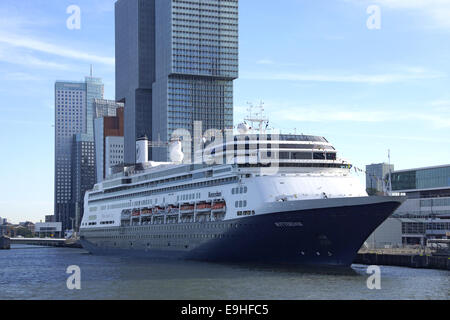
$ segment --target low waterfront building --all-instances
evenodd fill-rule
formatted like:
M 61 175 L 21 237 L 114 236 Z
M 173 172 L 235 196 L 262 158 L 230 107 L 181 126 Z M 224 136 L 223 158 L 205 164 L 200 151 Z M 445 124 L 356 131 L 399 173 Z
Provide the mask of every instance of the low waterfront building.
M 4 236 L 0 234 L 0 250 L 9 250 L 10 248 L 10 241 L 9 237 Z
M 406 194 L 408 200 L 396 210 L 394 214 L 371 235 L 367 241 L 366 244 L 372 247 L 377 247 L 411 245 L 425 245 L 429 239 L 450 239 L 450 165 L 439 166 L 397 171 L 392 172 L 392 191 L 396 193 L 401 193 Z M 386 235 L 386 230 L 389 230 L 390 236 Z
M 32 234 L 34 234 L 35 230 L 35 224 L 29 221 L 25 221 L 27 222 L 20 222 L 19 225 L 25 228 Z
M 366 189 L 369 195 L 382 194 L 385 192 L 386 186 L 386 181 L 385 179 L 388 174 L 394 170 L 394 165 L 385 163 L 381 163 L 377 164 L 366 165 Z
M 42 238 L 62 238 L 63 234 L 62 233 L 62 223 L 60 222 L 50 222 L 48 223 L 36 223 L 35 228 L 35 233 L 37 237 Z
M 7 235 L 7 225 L 1 224 L 0 225 L 0 236 Z

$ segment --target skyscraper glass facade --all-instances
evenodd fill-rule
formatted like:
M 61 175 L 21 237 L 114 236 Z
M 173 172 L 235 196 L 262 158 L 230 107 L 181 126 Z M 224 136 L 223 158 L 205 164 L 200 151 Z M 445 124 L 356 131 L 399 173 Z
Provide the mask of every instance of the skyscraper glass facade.
M 400 223 L 397 231 L 401 240 L 401 244 L 406 245 L 426 244 L 427 239 L 442 239 L 447 238 L 450 233 L 450 165 L 429 167 L 392 172 L 392 188 L 394 192 L 406 193 L 407 199 L 394 213 L 391 222 L 397 219 Z M 380 235 L 376 241 L 381 241 Z
M 75 218 L 74 227 L 78 227 L 80 224 L 84 209 L 84 195 L 86 191 L 92 188 L 96 181 L 95 170 L 95 164 L 94 159 L 95 155 L 94 150 L 94 141 L 93 137 L 87 134 L 77 134 L 73 136 L 72 155 L 72 201 L 75 214 Z
M 103 86 L 97 78 L 94 85 L 87 79 L 85 82 L 75 82 L 59 81 L 55 83 L 55 191 L 55 204 L 54 211 L 56 222 L 62 222 L 64 230 L 71 228 L 72 223 L 70 218 L 75 218 L 75 208 L 73 194 L 73 185 L 74 181 L 73 174 L 73 154 L 74 136 L 81 133 L 86 134 L 89 127 L 93 126 L 91 123 L 93 112 L 93 98 L 103 98 Z M 90 105 L 91 109 L 87 106 Z
M 440 167 L 436 167 L 402 171 L 394 172 L 392 175 L 392 187 L 394 191 L 408 190 L 425 189 L 446 188 L 450 188 L 450 166 L 444 166 Z
M 125 101 L 125 161 L 134 160 L 135 148 L 135 140 L 147 132 L 140 127 L 151 128 L 151 134 L 145 134 L 153 140 L 168 141 L 175 129 L 185 129 L 193 132 L 194 121 L 202 121 L 204 130 L 211 129 L 221 130 L 233 127 L 233 80 L 238 77 L 238 0 L 186 0 L 148 1 L 144 7 L 139 0 L 119 0 L 116 5 L 116 59 L 119 63 L 116 84 L 116 99 L 121 100 L 131 82 L 124 82 L 130 70 L 139 74 L 139 84 L 152 79 L 152 86 L 143 91 L 143 84 L 140 88 L 146 95 L 132 95 Z M 152 160 L 167 161 L 167 150 L 158 147 L 151 154 Z M 138 38 L 124 36 L 125 31 L 121 27 L 137 24 Z M 145 61 L 136 58 L 133 50 L 125 52 L 124 48 L 138 48 L 138 52 L 148 50 Z M 146 32 L 140 27 L 147 26 Z M 147 116 L 150 109 L 152 116 Z M 146 79 L 142 79 L 142 75 L 146 75 Z M 129 14 L 134 11 L 134 17 Z
M 86 132 L 90 137 L 94 137 L 94 130 L 93 126 L 95 115 L 96 110 L 94 106 L 94 100 L 96 99 L 103 98 L 104 94 L 104 86 L 101 79 L 92 77 L 86 77 L 85 81 L 86 83 Z
M 372 164 L 366 166 L 366 189 L 370 196 L 378 193 L 382 193 L 387 190 L 387 175 L 394 170 L 394 165 L 390 165 L 386 163 L 382 163 L 378 164 Z
M 119 108 L 123 108 L 125 104 L 117 102 L 113 100 L 98 99 L 94 99 L 94 103 L 93 105 L 95 112 L 94 119 L 98 118 L 109 117 L 113 117 L 117 115 L 117 109 Z
M 221 77 L 229 79 L 234 79 L 238 77 L 238 0 L 172 0 L 172 7 L 172 56 L 172 73 L 214 77 Z

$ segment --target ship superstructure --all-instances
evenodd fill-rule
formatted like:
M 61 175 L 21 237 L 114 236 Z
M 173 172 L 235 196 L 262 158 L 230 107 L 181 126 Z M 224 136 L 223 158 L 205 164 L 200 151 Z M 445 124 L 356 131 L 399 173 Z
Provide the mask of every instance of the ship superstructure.
M 131 254 L 153 257 L 163 257 L 215 261 L 244 261 L 274 263 L 341 265 L 347 266 L 351 264 L 358 250 L 367 238 L 405 199 L 398 197 L 369 197 L 357 178 L 351 175 L 352 164 L 339 157 L 334 147 L 324 138 L 319 136 L 299 135 L 267 134 L 260 129 L 251 133 L 244 124 L 231 141 L 213 142 L 204 146 L 202 163 L 196 164 L 143 162 L 137 165 L 122 168 L 107 180 L 96 185 L 85 197 L 85 210 L 80 232 L 84 247 L 94 253 Z M 146 149 L 146 140 L 141 138 L 137 149 Z

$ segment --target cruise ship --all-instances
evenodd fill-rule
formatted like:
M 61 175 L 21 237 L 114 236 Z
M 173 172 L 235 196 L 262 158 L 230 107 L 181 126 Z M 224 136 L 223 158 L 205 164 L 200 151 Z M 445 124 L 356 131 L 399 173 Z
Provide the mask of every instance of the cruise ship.
M 239 262 L 350 267 L 358 251 L 372 232 L 400 206 L 405 197 L 383 196 L 369 197 L 357 178 L 353 176 L 351 163 L 339 157 L 337 151 L 324 137 L 299 134 L 267 134 L 260 128 L 254 132 L 245 124 L 241 124 L 239 133 L 219 143 L 219 139 L 203 146 L 201 163 L 187 164 L 180 155 L 182 143 L 178 140 L 171 143 L 169 153 L 175 161 L 162 163 L 148 161 L 148 142 L 145 137 L 137 142 L 137 165 L 124 166 L 112 173 L 107 180 L 97 184 L 85 196 L 84 213 L 80 228 L 80 240 L 84 248 L 93 254 L 133 255 L 154 258 L 169 258 L 216 262 Z

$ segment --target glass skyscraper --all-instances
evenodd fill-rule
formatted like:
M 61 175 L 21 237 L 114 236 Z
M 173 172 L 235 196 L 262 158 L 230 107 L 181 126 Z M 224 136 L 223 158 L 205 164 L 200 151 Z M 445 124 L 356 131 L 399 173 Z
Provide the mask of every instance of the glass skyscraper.
M 77 82 L 59 81 L 55 83 L 55 178 L 54 213 L 56 222 L 62 222 L 63 230 L 71 229 L 72 225 L 72 219 L 75 219 L 75 206 L 76 200 L 74 196 L 73 190 L 80 190 L 81 186 L 73 185 L 82 180 L 74 175 L 77 171 L 74 167 L 73 157 L 74 151 L 74 137 L 78 134 L 85 134 L 84 140 L 89 140 L 93 139 L 93 98 L 103 98 L 103 84 L 99 78 L 87 77 L 84 82 Z M 92 149 L 92 158 L 94 157 Z
M 77 134 L 73 136 L 72 155 L 72 200 L 75 216 L 74 226 L 76 229 L 79 227 L 84 210 L 84 196 L 86 191 L 91 189 L 94 185 L 96 183 L 95 166 L 94 138 L 90 135 L 86 134 Z
M 125 161 L 132 164 L 135 160 L 135 140 L 145 134 L 152 140 L 168 141 L 175 129 L 187 129 L 193 134 L 194 121 L 202 121 L 204 130 L 211 129 L 231 129 L 233 124 L 233 82 L 238 76 L 238 0 L 171 0 L 165 1 L 119 0 L 116 5 L 116 99 L 125 102 Z M 151 154 L 153 161 L 167 161 L 167 149 L 155 149 Z

